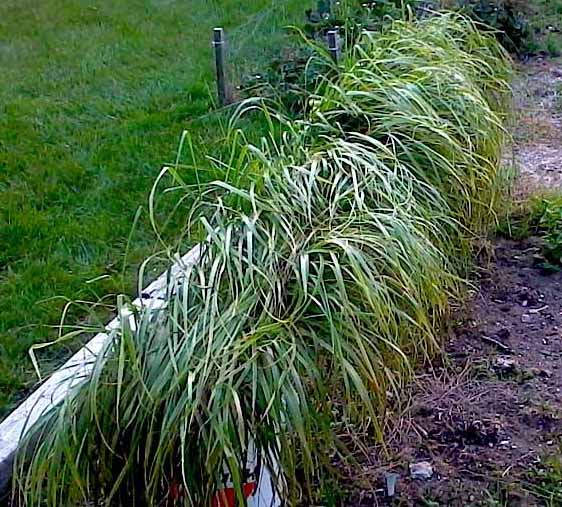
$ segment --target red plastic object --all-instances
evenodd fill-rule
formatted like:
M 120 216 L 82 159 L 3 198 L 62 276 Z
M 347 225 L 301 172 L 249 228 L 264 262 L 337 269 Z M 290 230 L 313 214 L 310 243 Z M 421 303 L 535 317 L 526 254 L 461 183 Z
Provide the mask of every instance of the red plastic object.
M 236 507 L 236 493 L 234 488 L 227 488 L 218 492 L 212 500 L 211 507 Z M 251 496 L 256 492 L 257 488 L 257 482 L 252 482 L 250 483 L 244 484 L 242 490 L 245 498 L 249 498 Z

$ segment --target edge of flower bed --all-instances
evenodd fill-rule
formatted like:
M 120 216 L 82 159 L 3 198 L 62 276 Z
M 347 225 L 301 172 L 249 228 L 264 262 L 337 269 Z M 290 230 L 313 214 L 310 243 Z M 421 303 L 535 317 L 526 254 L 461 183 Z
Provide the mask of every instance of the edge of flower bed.
M 130 317 L 132 313 L 121 312 L 121 314 L 107 324 L 106 331 L 96 335 L 81 349 L 70 358 L 61 368 L 56 371 L 4 420 L 0 424 L 0 498 L 7 493 L 12 474 L 13 459 L 20 441 L 27 431 L 44 413 L 64 399 L 75 385 L 84 380 L 92 370 L 97 355 L 106 344 L 111 331 L 119 327 L 122 319 Z M 134 307 L 141 308 L 158 309 L 166 299 L 168 288 L 171 280 L 179 282 L 200 259 L 200 246 L 198 245 L 181 257 L 165 272 L 143 290 L 140 296 L 133 303 Z

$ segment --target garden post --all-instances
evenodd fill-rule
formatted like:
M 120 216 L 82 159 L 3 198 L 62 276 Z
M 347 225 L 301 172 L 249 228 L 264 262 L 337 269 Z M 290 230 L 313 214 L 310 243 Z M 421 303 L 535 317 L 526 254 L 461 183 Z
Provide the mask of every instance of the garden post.
M 339 53 L 338 42 L 338 29 L 333 29 L 328 32 L 328 48 L 331 56 L 333 60 L 337 65 L 338 62 Z
M 215 28 L 214 31 L 213 44 L 215 52 L 215 59 L 217 83 L 218 98 L 219 106 L 223 106 L 227 104 L 227 90 L 225 74 L 224 49 L 225 44 L 224 37 L 224 32 L 223 28 Z

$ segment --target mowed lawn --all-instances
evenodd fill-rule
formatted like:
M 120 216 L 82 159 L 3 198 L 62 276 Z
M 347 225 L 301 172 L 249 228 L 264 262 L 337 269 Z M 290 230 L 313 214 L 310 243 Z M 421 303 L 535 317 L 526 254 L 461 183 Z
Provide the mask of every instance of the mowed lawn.
M 305 5 L 297 0 L 274 1 L 258 0 L 66 0 L 3 0 L 0 4 L 0 420 L 37 381 L 28 354 L 29 346 L 53 339 L 66 300 L 96 300 L 121 291 L 133 294 L 136 282 L 135 271 L 141 261 L 157 249 L 146 212 L 141 213 L 135 228 L 131 229 L 140 206 L 146 207 L 148 193 L 163 163 L 174 159 L 181 131 L 188 128 L 198 145 L 209 151 L 220 150 L 222 140 L 215 115 L 192 121 L 213 111 L 212 27 L 222 25 L 227 31 L 236 76 L 257 69 L 278 46 L 282 26 L 300 18 Z M 70 352 L 60 346 L 40 356 L 47 369 Z M 70 318 L 84 320 L 85 314 L 76 308 Z M 99 318 L 108 316 L 100 310 Z

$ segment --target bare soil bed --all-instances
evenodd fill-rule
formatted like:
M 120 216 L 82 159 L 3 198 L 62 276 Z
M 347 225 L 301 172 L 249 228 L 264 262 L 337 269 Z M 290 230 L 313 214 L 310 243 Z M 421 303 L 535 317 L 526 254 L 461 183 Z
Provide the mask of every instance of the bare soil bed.
M 382 449 L 374 448 L 361 458 L 364 474 L 350 482 L 347 505 L 492 506 L 498 505 L 515 506 L 562 505 L 544 502 L 541 483 L 550 459 L 559 457 L 562 431 L 562 339 L 562 274 L 546 275 L 535 264 L 535 256 L 539 249 L 535 241 L 515 242 L 503 240 L 497 242 L 494 257 L 482 274 L 469 311 L 452 326 L 442 364 L 433 365 L 417 378 L 407 410 L 395 417 L 389 437 L 389 458 L 381 461 Z M 428 461 L 434 475 L 427 480 L 411 478 L 409 465 Z M 397 494 L 388 499 L 386 479 L 390 473 L 397 473 Z

